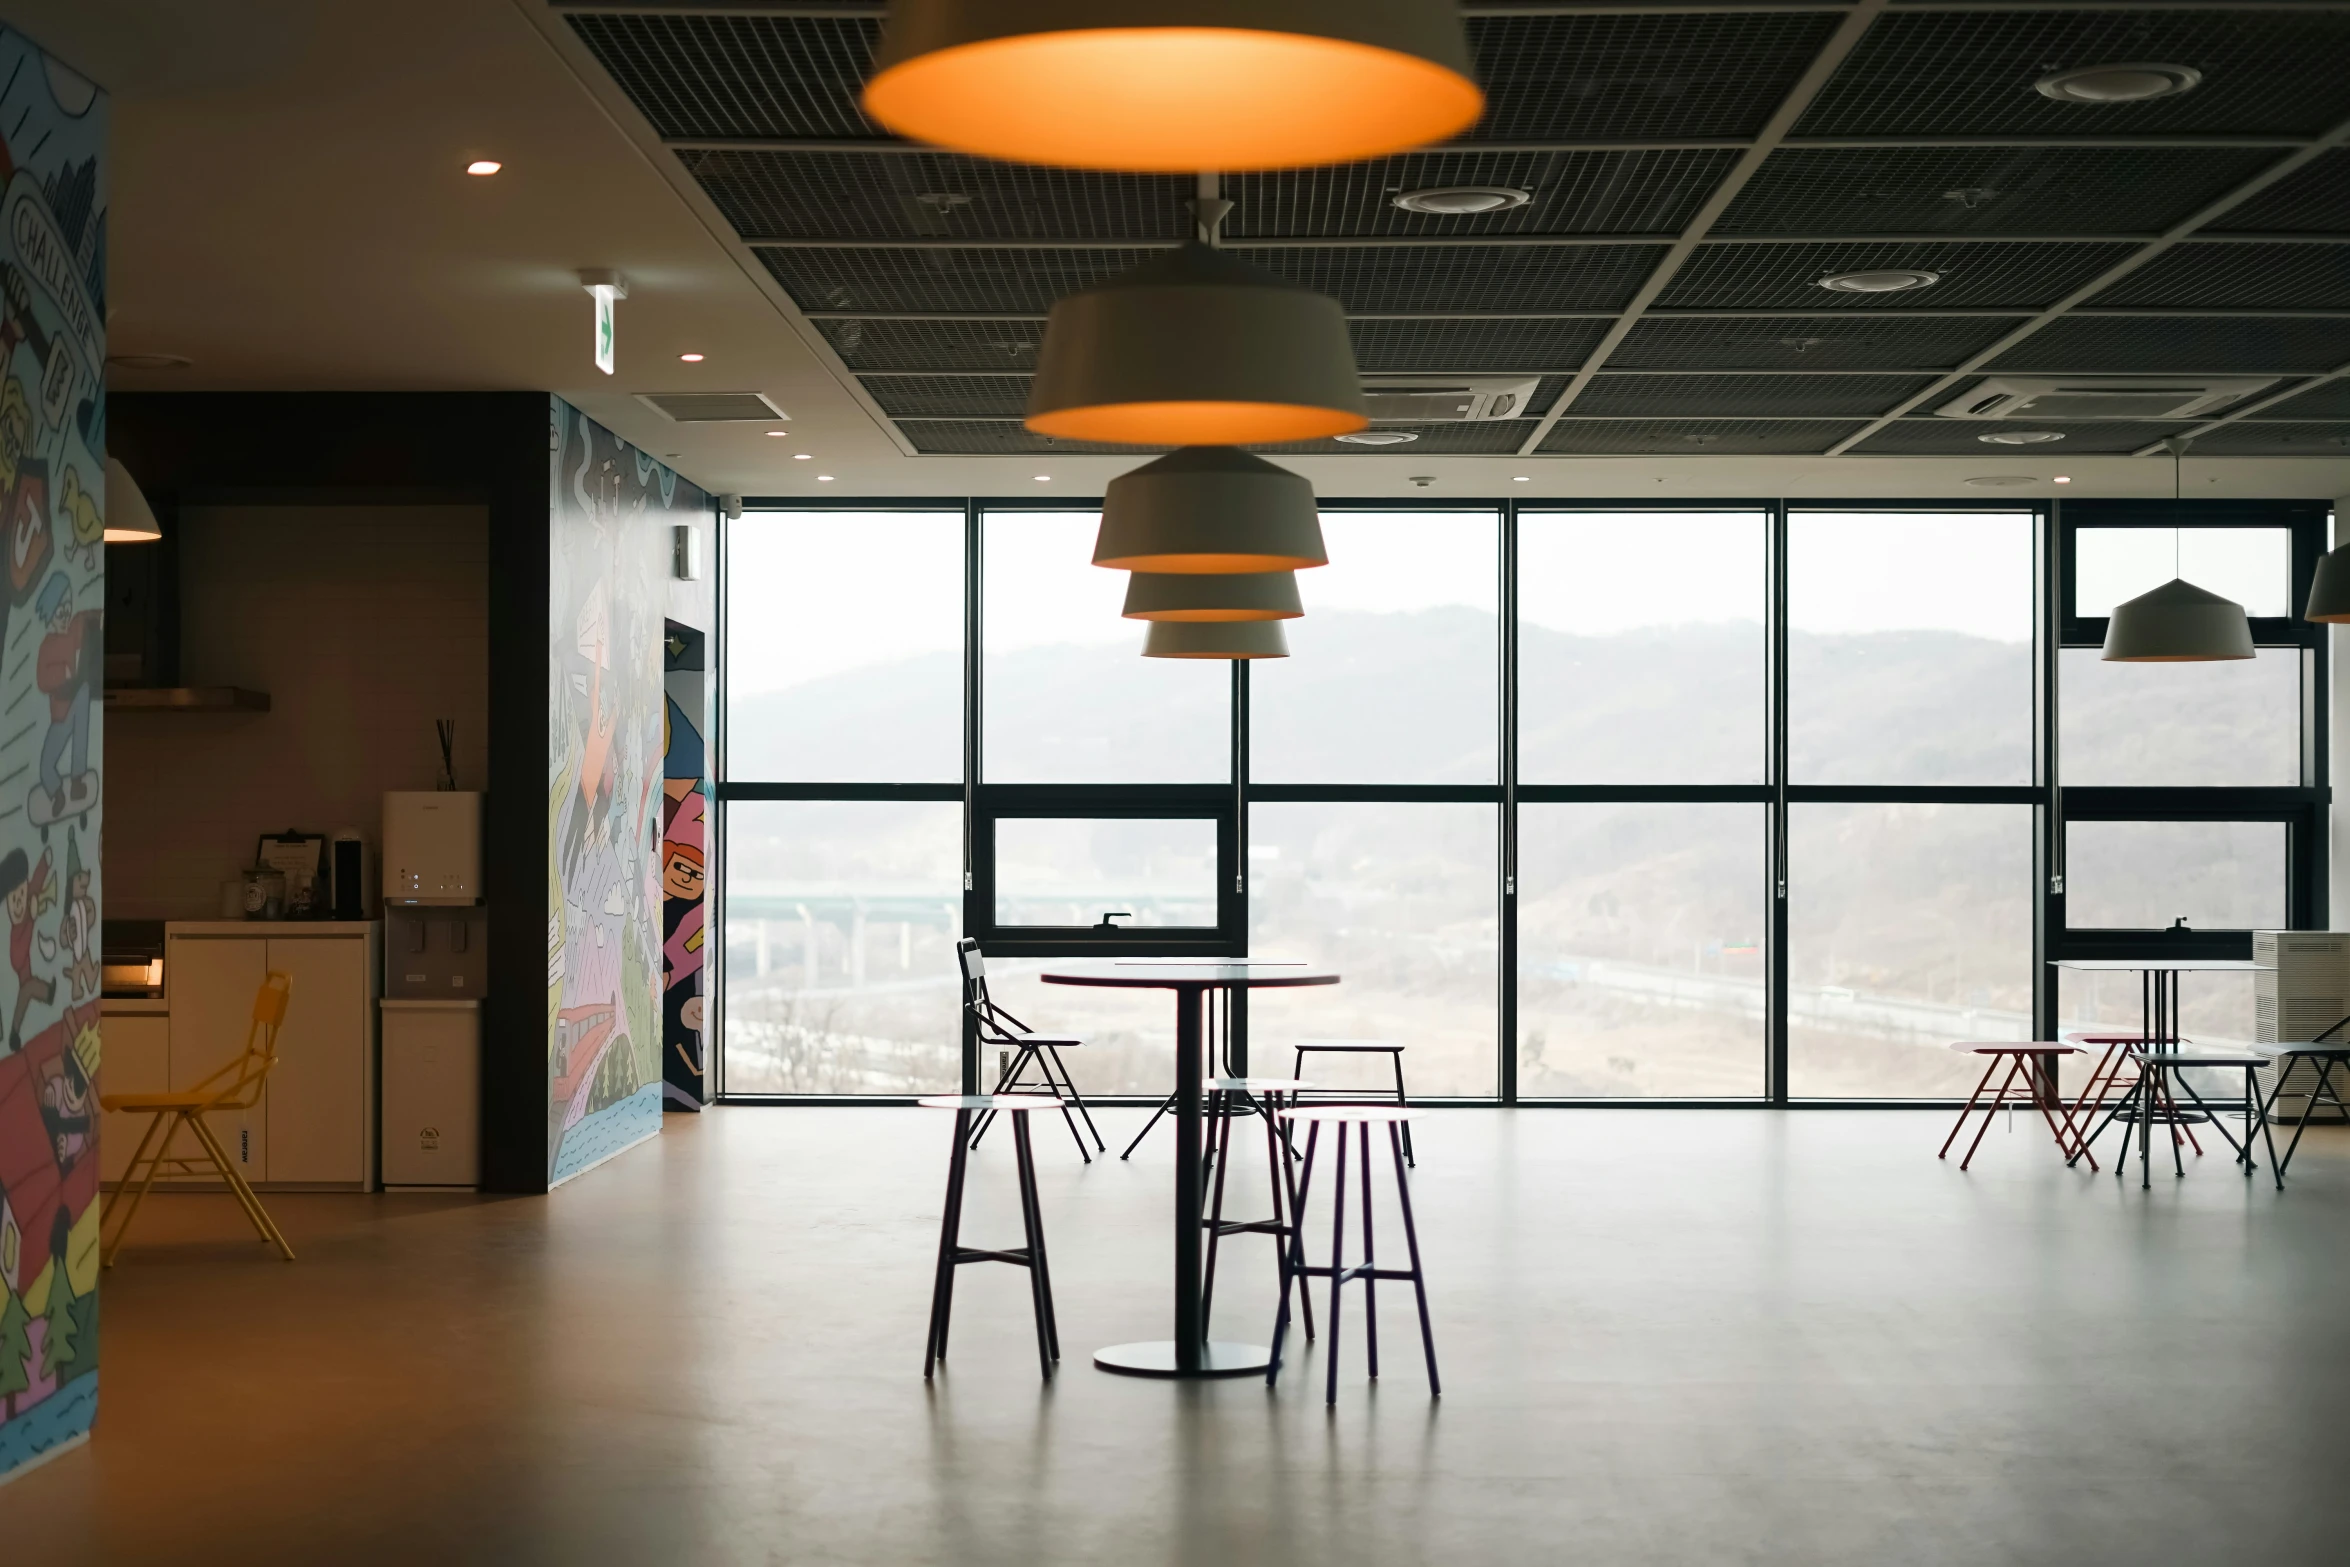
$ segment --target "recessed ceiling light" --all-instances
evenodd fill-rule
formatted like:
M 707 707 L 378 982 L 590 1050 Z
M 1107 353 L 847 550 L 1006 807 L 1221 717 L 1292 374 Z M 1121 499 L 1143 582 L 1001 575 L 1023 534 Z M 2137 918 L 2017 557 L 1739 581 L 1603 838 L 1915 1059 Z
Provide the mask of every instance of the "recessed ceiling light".
M 107 366 L 121 369 L 144 370 L 183 369 L 192 366 L 192 360 L 184 355 L 165 353 L 108 354 L 106 361 Z
M 1530 476 L 1523 475 L 1513 476 L 1513 482 L 1530 482 Z
M 2068 484 L 2072 481 L 2070 476 L 2062 475 L 2058 475 L 2053 477 L 2053 482 L 2057 484 Z
M 812 454 L 804 453 L 794 454 L 794 460 L 812 460 Z M 780 434 L 783 432 L 770 432 L 776 434 Z
M 468 163 L 465 173 L 475 176 L 487 176 L 497 174 L 502 168 L 502 164 L 496 160 L 480 159 Z
M 1971 486 L 1984 487 L 2005 487 L 2031 484 L 2035 481 L 2030 476 L 2002 474 L 1970 477 L 1963 481 Z
M 834 476 L 821 474 L 816 476 L 819 482 L 834 482 Z
M 698 352 L 685 352 L 678 356 L 681 362 L 688 363 L 702 363 L 706 357 Z
M 787 438 L 788 432 L 781 429 L 773 429 L 763 433 L 770 438 Z M 809 454 L 796 454 L 804 458 Z
M 1034 476 L 1035 482 L 1050 482 L 1051 475 L 1038 474 Z
M 1919 269 L 1873 269 L 1832 275 L 1818 279 L 1818 286 L 1834 292 L 1870 294 L 1906 291 L 1928 287 L 1940 281 L 1940 273 Z
M 1530 203 L 1532 193 L 1522 188 L 1491 186 L 1455 186 L 1420 189 L 1398 193 L 1391 198 L 1392 205 L 1402 210 L 1446 216 L 1484 214 L 1515 209 Z
M 2034 85 L 2043 96 L 2062 102 L 2104 104 L 2139 102 L 2189 91 L 2201 82 L 2201 71 L 2189 66 L 2148 63 L 2128 63 L 2082 67 L 2059 71 L 2040 78 Z
M 1339 435 L 1334 438 L 1345 443 L 1369 446 L 1382 446 L 1397 445 L 1415 441 L 1419 438 L 1416 432 L 1388 430 L 1372 430 Z
M 2051 443 L 2066 439 L 2063 432 L 2039 430 L 2014 430 L 1983 433 L 1976 438 L 1982 443 L 2015 446 Z

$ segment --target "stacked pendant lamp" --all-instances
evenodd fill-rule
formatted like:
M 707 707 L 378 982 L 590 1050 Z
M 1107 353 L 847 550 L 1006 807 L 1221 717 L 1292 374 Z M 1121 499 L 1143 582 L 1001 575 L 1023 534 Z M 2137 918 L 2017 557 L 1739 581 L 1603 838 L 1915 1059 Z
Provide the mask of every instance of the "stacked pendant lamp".
M 1340 302 L 1216 249 L 1228 203 L 1218 195 L 1220 174 L 1352 162 L 1403 151 L 1466 130 L 1484 108 L 1455 0 L 895 0 L 862 105 L 874 120 L 908 137 L 996 159 L 1122 172 L 1199 174 L 1193 237 L 1174 251 L 1056 302 L 1050 311 L 1025 419 L 1028 430 L 1056 440 L 1178 449 L 1110 483 L 1093 563 L 1133 572 L 1123 614 L 1149 622 L 1145 657 L 1242 659 L 1287 656 L 1281 621 L 1303 614 L 1294 571 L 1327 563 L 1310 485 L 1301 477 L 1234 448 L 1350 435 L 1370 422 Z

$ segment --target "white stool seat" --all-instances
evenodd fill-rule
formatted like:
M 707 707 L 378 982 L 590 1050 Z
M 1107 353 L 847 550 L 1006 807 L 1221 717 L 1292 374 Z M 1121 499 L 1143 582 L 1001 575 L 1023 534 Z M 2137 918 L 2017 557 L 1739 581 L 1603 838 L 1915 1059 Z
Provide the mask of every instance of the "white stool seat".
M 1406 1122 L 1418 1118 L 1423 1112 L 1413 1107 L 1389 1104 L 1329 1104 L 1303 1106 L 1276 1112 L 1282 1119 L 1291 1121 L 1360 1124 L 1365 1123 L 1380 1124 Z
M 1061 1101 L 1041 1095 L 997 1094 L 993 1095 L 943 1095 L 922 1097 L 916 1101 L 920 1107 L 939 1109 L 992 1111 L 1018 1113 L 1059 1109 Z

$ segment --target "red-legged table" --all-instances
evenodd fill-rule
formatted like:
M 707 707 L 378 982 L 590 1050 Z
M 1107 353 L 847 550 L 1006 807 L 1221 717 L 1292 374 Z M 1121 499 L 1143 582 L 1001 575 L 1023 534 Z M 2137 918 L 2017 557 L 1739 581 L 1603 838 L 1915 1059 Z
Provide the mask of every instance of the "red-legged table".
M 1301 965 L 1148 962 L 1091 964 L 1041 974 L 1043 983 L 1093 987 L 1172 990 L 1176 998 L 1176 1125 L 1174 1339 L 1109 1346 L 1095 1353 L 1096 1367 L 1118 1373 L 1165 1377 L 1216 1377 L 1263 1373 L 1271 1361 L 1268 1346 L 1207 1341 L 1203 1327 L 1202 1274 L 1204 1187 L 1202 1172 L 1203 997 L 1207 991 L 1288 988 L 1337 984 L 1339 975 Z

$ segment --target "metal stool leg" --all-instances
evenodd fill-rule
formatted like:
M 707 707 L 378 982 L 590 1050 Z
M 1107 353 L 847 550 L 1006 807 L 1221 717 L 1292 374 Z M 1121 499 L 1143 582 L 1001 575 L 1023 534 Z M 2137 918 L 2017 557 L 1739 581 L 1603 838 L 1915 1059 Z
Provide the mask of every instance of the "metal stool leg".
M 1058 1069 L 1062 1085 L 1067 1089 L 1068 1103 L 1074 1105 L 1076 1112 L 1083 1120 L 1087 1131 L 1094 1139 L 1097 1151 L 1106 1152 L 1106 1144 L 1090 1116 L 1090 1111 L 1056 1048 L 1047 1045 L 1044 1052 L 1050 1057 L 1053 1069 Z M 1067 1115 L 1066 1104 L 1063 1113 Z
M 1012 1116 L 1020 1201 L 1041 1370 L 1044 1379 L 1051 1380 L 1059 1354 L 1044 1246 L 1040 1206 L 1037 1194 L 1032 1146 L 1026 1114 Z
M 971 1112 L 958 1109 L 948 1178 L 923 1375 L 927 1381 L 932 1375 L 934 1364 L 945 1357 L 959 1238 L 959 1223 L 969 1147 Z
M 1347 1166 L 1345 1128 L 1341 1122 L 1337 1143 L 1333 1190 L 1334 1209 L 1332 1248 L 1330 1270 L 1329 1323 L 1331 1334 L 1327 1357 L 1328 1367 L 1326 1403 L 1335 1405 L 1341 1330 L 1341 1283 L 1343 1272 L 1343 1247 Z
M 1404 1082 L 1401 1050 L 1390 1052 L 1397 1104 L 1408 1107 L 1410 1103 Z M 1413 1156 L 1410 1123 L 1400 1123 L 1402 1128 L 1402 1142 L 1407 1164 L 1416 1167 L 1416 1158 Z
M 1014 1092 L 1017 1083 L 1036 1056 L 1035 1048 L 1023 1046 L 1014 1053 L 1009 1063 L 1001 1073 L 993 1091 L 996 1095 Z M 996 1115 L 992 1108 L 979 1116 L 970 1139 L 971 1147 L 975 1150 L 992 1125 Z
M 1130 1159 L 1131 1155 L 1157 1123 L 1160 1118 L 1168 1114 L 1175 1107 L 1175 1096 L 1171 1094 L 1164 1100 L 1144 1127 L 1120 1155 L 1121 1161 Z
M 1998 1066 L 2000 1057 L 1987 1057 L 1987 1064 L 1983 1074 L 1962 1111 L 1960 1118 L 1953 1126 L 1937 1155 L 1938 1159 L 1946 1158 L 1949 1149 L 1963 1130 Z
M 1431 1395 L 1440 1398 L 1441 1390 L 1421 1259 L 1417 1243 L 1415 1221 L 1404 1168 L 1405 1158 L 1398 1125 L 1392 1123 L 1389 1128 L 1392 1155 L 1394 1159 L 1401 1212 L 1404 1224 Z
M 1266 1381 L 1269 1388 L 1277 1383 L 1290 1316 L 1291 1289 L 1294 1284 L 1302 1301 L 1311 1283 L 1302 1273 L 1306 1260 L 1303 1220 L 1318 1145 L 1319 1123 L 1309 1126 L 1302 1176 L 1292 1196 L 1292 1229 L 1282 1251 L 1282 1282 L 1268 1361 Z
M 1361 1181 L 1361 1222 L 1363 1245 L 1361 1277 L 1365 1287 L 1366 1317 L 1365 1327 L 1369 1378 L 1375 1382 L 1379 1374 L 1375 1300 L 1376 1272 L 1368 1122 L 1358 1125 L 1359 1168 Z
M 1281 1134 L 1284 1127 L 1276 1114 L 1282 1106 L 1282 1095 L 1270 1095 L 1264 1113 L 1267 1131 L 1268 1169 L 1275 1222 L 1277 1270 L 1285 1298 L 1287 1277 L 1286 1263 L 1293 1237 L 1301 1220 L 1293 1168 L 1294 1152 Z M 1310 1343 L 1315 1335 L 1309 1295 L 1302 1292 L 1299 1297 L 1303 1332 Z
M 1203 1264 L 1201 1306 L 1201 1333 L 1208 1336 L 1217 1260 L 1221 1235 L 1226 1170 L 1229 1154 L 1231 1122 L 1230 1096 L 1220 1091 L 1209 1093 L 1205 1108 L 1210 1120 L 1210 1135 L 1217 1147 L 1212 1183 L 1212 1198 L 1206 1223 L 1207 1243 Z
M 1997 1109 L 2009 1102 L 2008 1090 L 2018 1073 L 2025 1065 L 2027 1057 L 2007 1057 L 2010 1063 L 2007 1075 L 1999 1084 L 1992 1102 L 1985 1110 L 1985 1120 L 1977 1132 L 1961 1164 L 1962 1173 L 1966 1171 L 1990 1125 L 1995 1121 Z M 1993 1056 L 1994 1063 L 2000 1058 Z

